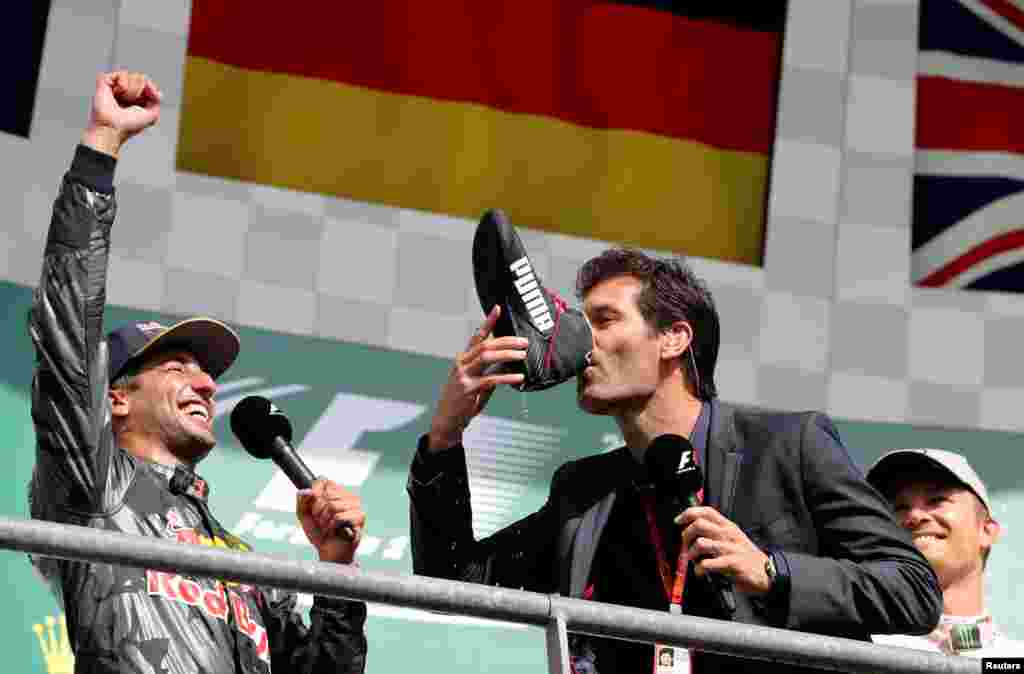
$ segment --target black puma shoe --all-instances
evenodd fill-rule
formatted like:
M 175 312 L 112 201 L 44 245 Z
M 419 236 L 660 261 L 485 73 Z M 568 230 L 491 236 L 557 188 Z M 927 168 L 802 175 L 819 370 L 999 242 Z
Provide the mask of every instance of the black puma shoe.
M 475 234 L 472 253 L 476 288 L 483 312 L 487 315 L 496 304 L 503 308 L 493 333 L 496 337 L 513 336 L 526 337 L 529 341 L 526 361 L 504 365 L 500 371 L 525 374 L 525 381 L 516 388 L 525 391 L 542 390 L 564 382 L 582 372 L 588 366 L 593 340 L 589 323 L 579 310 L 570 308 L 556 293 L 547 289 L 536 276 L 524 247 L 513 226 L 501 210 L 489 210 L 482 216 Z

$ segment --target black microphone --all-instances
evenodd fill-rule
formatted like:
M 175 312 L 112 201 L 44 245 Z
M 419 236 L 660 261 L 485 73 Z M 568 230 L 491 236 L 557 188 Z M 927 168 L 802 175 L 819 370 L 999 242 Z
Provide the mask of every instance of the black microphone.
M 704 481 L 703 472 L 695 457 L 695 449 L 687 438 L 673 434 L 664 434 L 657 437 L 652 441 L 645 454 L 644 462 L 650 477 L 655 485 L 656 493 L 669 494 L 680 507 L 691 507 L 699 505 L 698 493 L 702 489 Z M 736 611 L 734 590 L 730 581 L 719 573 L 707 573 L 706 577 L 714 589 L 714 593 L 721 611 L 730 616 Z
M 233 409 L 230 416 L 230 425 L 233 432 L 250 455 L 258 459 L 271 459 L 298 489 L 309 489 L 317 478 L 291 445 L 293 433 L 291 424 L 287 416 L 268 399 L 253 395 L 242 399 Z M 350 541 L 356 537 L 352 525 L 342 525 L 339 529 Z
M 687 438 L 672 434 L 664 434 L 655 438 L 646 451 L 644 462 L 650 477 L 657 488 L 664 487 L 662 491 L 682 500 L 686 507 L 699 506 L 698 493 L 703 486 L 703 471 L 695 459 L 695 450 Z

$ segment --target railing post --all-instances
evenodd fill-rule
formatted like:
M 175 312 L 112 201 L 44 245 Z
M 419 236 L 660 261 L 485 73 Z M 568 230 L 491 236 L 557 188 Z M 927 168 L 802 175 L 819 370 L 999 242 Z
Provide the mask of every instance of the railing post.
M 569 663 L 570 656 L 568 647 L 567 626 L 565 616 L 560 612 L 554 612 L 545 630 L 547 652 L 549 667 L 549 674 L 571 674 Z

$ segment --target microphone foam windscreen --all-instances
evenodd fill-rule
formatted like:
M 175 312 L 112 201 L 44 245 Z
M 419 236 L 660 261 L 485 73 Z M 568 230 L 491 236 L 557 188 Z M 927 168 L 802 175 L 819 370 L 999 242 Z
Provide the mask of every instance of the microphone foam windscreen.
M 695 493 L 703 486 L 703 473 L 701 467 L 696 463 L 694 447 L 687 438 L 673 434 L 664 434 L 654 439 L 646 452 L 644 461 L 651 478 L 659 485 L 671 482 L 678 486 L 680 492 Z
M 238 402 L 230 414 L 231 429 L 248 453 L 257 458 L 264 459 L 269 457 L 274 437 L 281 437 L 290 443 L 292 436 L 292 427 L 286 416 L 267 399 L 259 396 L 249 396 Z

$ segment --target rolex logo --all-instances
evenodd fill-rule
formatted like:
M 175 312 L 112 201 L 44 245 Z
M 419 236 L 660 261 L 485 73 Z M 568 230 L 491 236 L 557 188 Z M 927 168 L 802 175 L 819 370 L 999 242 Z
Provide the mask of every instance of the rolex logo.
M 33 630 L 37 636 L 43 655 L 48 674 L 74 674 L 74 657 L 69 642 L 65 615 L 61 614 L 59 620 L 60 624 L 59 637 L 56 630 L 57 620 L 52 616 L 46 616 L 44 624 L 33 624 Z

